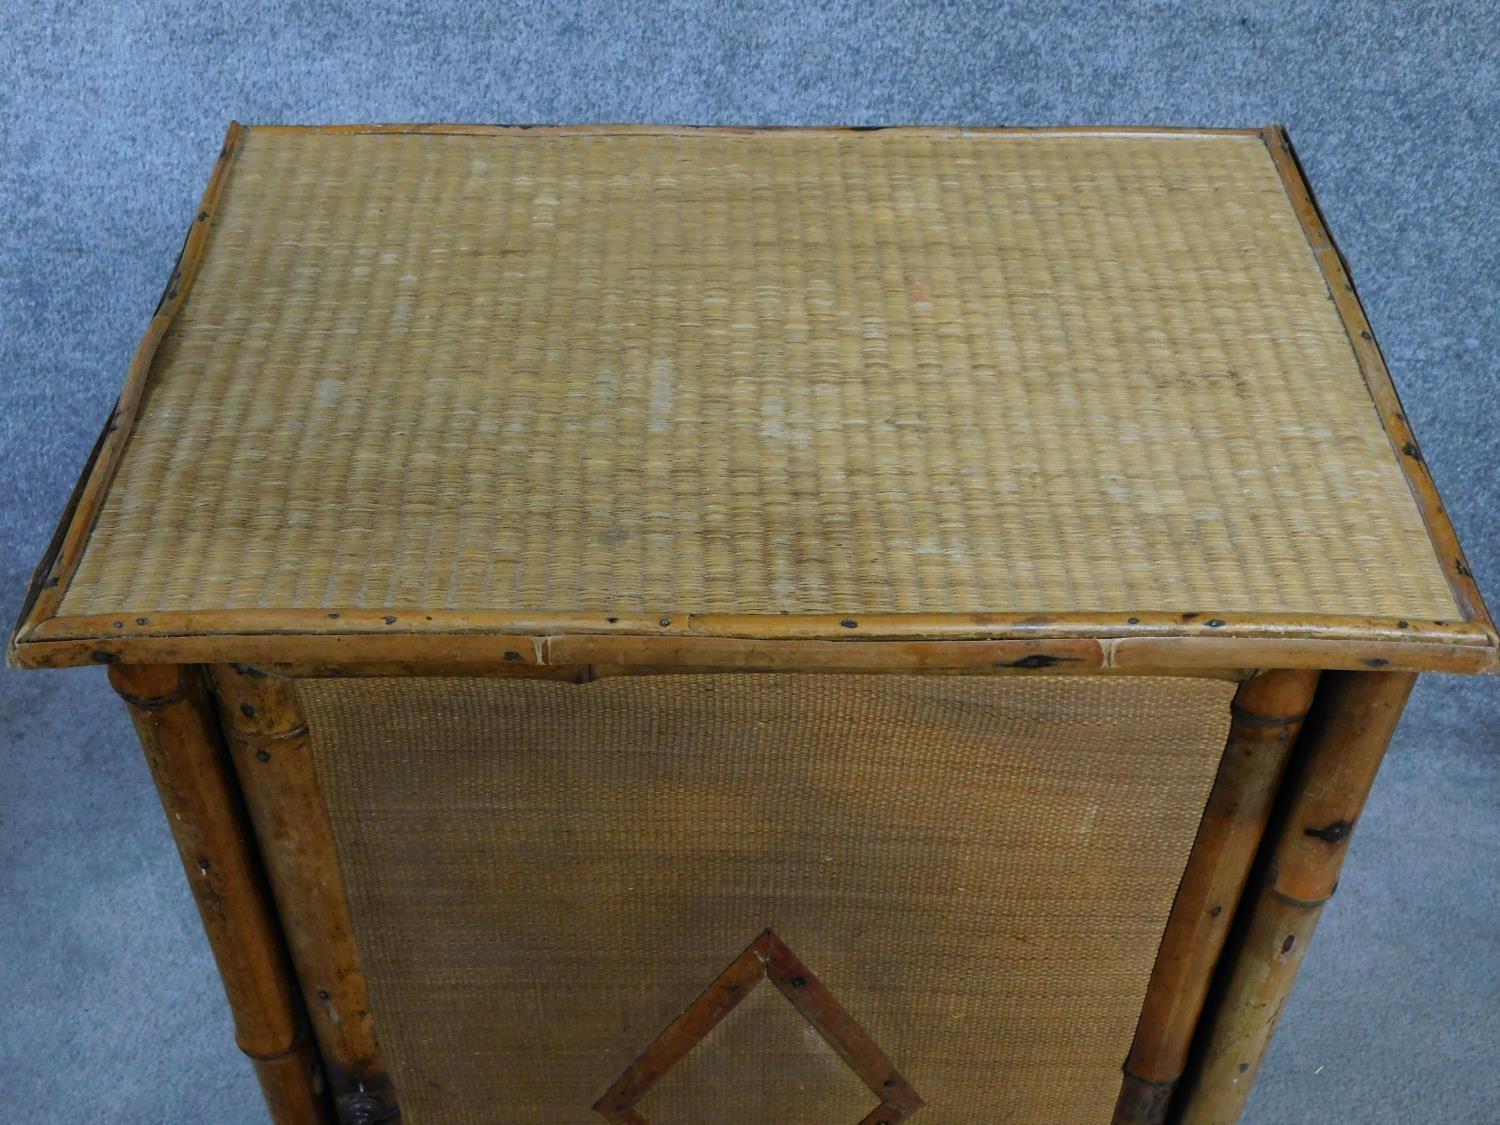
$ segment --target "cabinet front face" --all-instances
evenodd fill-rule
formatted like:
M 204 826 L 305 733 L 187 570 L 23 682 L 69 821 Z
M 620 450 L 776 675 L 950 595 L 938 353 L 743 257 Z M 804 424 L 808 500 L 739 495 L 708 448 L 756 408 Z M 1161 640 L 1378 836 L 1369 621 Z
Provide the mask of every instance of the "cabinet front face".
M 1108 1122 L 1159 943 L 1225 743 L 1235 683 L 1224 679 L 1129 676 L 996 677 L 770 673 L 618 677 L 582 684 L 518 678 L 308 678 L 297 682 L 382 1049 L 406 1119 L 412 1123 L 648 1121 L 653 1125 L 859 1125 L 919 1113 L 923 1122 Z

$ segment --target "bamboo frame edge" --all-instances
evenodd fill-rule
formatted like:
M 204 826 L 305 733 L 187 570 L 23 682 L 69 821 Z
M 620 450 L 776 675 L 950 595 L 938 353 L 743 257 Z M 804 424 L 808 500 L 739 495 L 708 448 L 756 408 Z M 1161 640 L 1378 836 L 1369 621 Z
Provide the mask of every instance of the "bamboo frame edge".
M 1499 635 L 1489 613 L 1415 435 L 1348 268 L 1285 127 L 1274 123 L 1262 129 L 1262 137 L 1290 204 L 1302 228 L 1348 338 L 1360 372 L 1422 520 L 1436 558 L 1443 572 L 1455 603 L 1467 624 L 1475 625 L 1487 635 L 1493 647 Z
M 1385 637 L 1313 626 L 1302 632 L 1282 628 L 1223 634 L 1105 635 L 1087 626 L 998 627 L 946 636 L 920 631 L 859 638 L 806 635 L 770 628 L 761 636 L 730 635 L 720 632 L 553 632 L 537 625 L 416 632 L 327 632 L 257 631 L 133 633 L 123 626 L 114 636 L 82 635 L 37 638 L 15 646 L 10 657 L 17 668 L 50 668 L 91 664 L 268 662 L 273 663 L 442 665 L 456 663 L 543 666 L 595 664 L 752 665 L 764 663 L 782 667 L 904 667 L 911 671 L 984 666 L 996 671 L 1039 669 L 1094 670 L 1143 668 L 1182 669 L 1274 667 L 1359 670 L 1477 672 L 1493 671 L 1496 653 L 1486 634 L 1471 627 L 1423 636 Z
M 257 635 L 289 637 L 396 638 L 448 636 L 540 637 L 566 635 L 611 637 L 827 641 L 1092 640 L 1097 642 L 1277 639 L 1494 647 L 1495 639 L 1481 623 L 1415 617 L 1148 611 L 1133 612 L 850 613 L 703 613 L 679 610 L 609 614 L 603 612 L 344 608 L 307 608 L 139 611 L 121 608 L 111 613 L 57 616 L 38 623 L 24 642 L 119 639 L 140 642 L 155 638 Z
M 897 123 L 873 125 L 808 125 L 776 124 L 754 125 L 604 122 L 588 123 L 397 123 L 312 124 L 268 123 L 245 125 L 245 129 L 275 134 L 354 135 L 559 136 L 685 136 L 753 137 L 762 136 L 855 137 L 867 134 L 892 133 L 947 139 L 1042 136 L 1059 138 L 1116 136 L 1142 138 L 1219 139 L 1255 140 L 1262 134 L 1262 128 L 1158 125 L 986 125 Z
M 59 522 L 49 547 L 34 575 L 21 615 L 7 649 L 7 662 L 18 668 L 19 651 L 44 623 L 54 618 L 67 592 L 128 443 L 159 346 L 188 295 L 206 249 L 216 210 L 246 132 L 239 122 L 231 121 L 168 281 L 133 354 L 121 392 Z
M 15 668 L 28 667 L 19 660 L 18 647 L 46 620 L 38 610 L 37 603 L 47 584 L 57 585 L 60 580 L 51 574 L 67 533 L 72 524 L 84 490 L 92 474 L 110 431 L 110 422 L 106 421 L 99 433 L 70 494 L 41 558 L 30 576 L 21 607 L 6 646 L 6 665 Z M 110 414 L 111 421 L 118 413 L 118 399 Z

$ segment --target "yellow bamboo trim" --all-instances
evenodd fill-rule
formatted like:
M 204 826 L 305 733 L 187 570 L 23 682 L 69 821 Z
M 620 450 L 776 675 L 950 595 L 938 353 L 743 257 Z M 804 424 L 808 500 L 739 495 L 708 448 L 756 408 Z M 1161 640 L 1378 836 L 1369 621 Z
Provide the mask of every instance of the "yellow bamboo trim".
M 54 550 L 38 569 L 34 583 L 35 597 L 17 630 L 17 641 L 25 640 L 37 625 L 55 614 L 77 565 L 131 433 L 157 349 L 187 295 L 206 248 L 215 211 L 245 130 L 232 121 L 176 264 L 152 318 L 132 358 L 121 395 L 105 427 L 86 474 L 87 480 L 62 518 L 67 530 L 54 540 Z
M 1488 647 L 1494 644 L 1488 632 L 1468 622 L 1327 615 L 1264 615 L 1199 613 L 917 614 L 699 614 L 670 610 L 648 614 L 542 613 L 446 610 L 337 608 L 333 609 L 248 609 L 81 615 L 50 618 L 25 639 L 35 641 L 125 637 L 144 638 L 192 634 L 302 633 L 403 635 L 460 632 L 520 634 L 584 633 L 787 640 L 1109 638 L 1175 640 L 1264 638 Z
M 59 578 L 50 575 L 53 563 L 59 555 L 64 540 L 71 526 L 86 486 L 92 475 L 105 443 L 111 432 L 111 426 L 107 423 L 100 432 L 77 480 L 42 557 L 30 577 L 17 620 L 7 643 L 7 665 L 21 667 L 15 649 L 24 633 L 35 627 L 34 617 L 38 600 L 44 590 L 59 585 Z M 111 420 L 118 409 L 118 402 L 111 412 Z
M 1155 664 L 1183 668 L 1233 665 L 1286 668 L 1314 668 L 1327 670 L 1438 671 L 1474 674 L 1494 670 L 1494 650 L 1476 640 L 1463 643 L 1374 643 L 1339 639 L 1205 638 L 1140 638 L 1115 641 L 1111 653 L 1112 666 L 1123 668 Z
M 1263 131 L 1264 140 L 1344 324 L 1357 361 L 1395 455 L 1406 478 L 1456 602 L 1466 620 L 1481 625 L 1494 644 L 1496 631 L 1432 478 L 1343 258 L 1328 228 L 1283 126 L 1269 125 Z
M 518 631 L 344 633 L 304 632 L 206 633 L 131 635 L 33 641 L 16 647 L 11 655 L 14 666 L 41 668 L 88 664 L 171 662 L 196 663 L 301 661 L 337 665 L 364 663 L 457 664 L 472 662 L 559 665 L 610 663 L 810 669 L 892 667 L 905 661 L 912 670 L 986 666 L 996 671 L 1061 665 L 1070 669 L 1200 669 L 1262 667 L 1408 671 L 1480 672 L 1493 667 L 1493 652 L 1480 637 L 1454 643 L 1431 640 L 1372 642 L 1360 636 L 1293 637 L 1177 636 L 1123 638 L 1029 635 L 990 638 L 833 640 L 809 638 L 762 638 L 677 635 L 650 636 L 579 633 L 540 635 Z
M 997 671 L 1049 668 L 1096 669 L 1104 667 L 1102 645 L 1087 640 L 1037 641 L 890 641 L 840 642 L 753 640 L 741 638 L 612 637 L 587 634 L 539 637 L 516 634 L 449 634 L 372 636 L 266 633 L 40 642 L 24 646 L 17 651 L 23 667 L 59 667 L 90 663 L 139 663 L 146 654 L 172 652 L 188 663 L 258 662 L 302 662 L 333 665 L 386 663 L 454 666 L 469 663 L 521 667 L 566 667 L 594 663 L 691 665 L 697 667 L 805 669 L 909 669 L 978 668 Z
M 598 135 L 755 137 L 780 134 L 802 137 L 855 137 L 869 133 L 892 133 L 938 138 L 1044 136 L 1048 137 L 1159 136 L 1176 138 L 1209 137 L 1259 138 L 1261 129 L 1176 126 L 941 126 L 935 125 L 805 126 L 789 125 L 755 126 L 664 124 L 570 124 L 352 123 L 335 125 L 262 124 L 247 127 L 265 133 L 315 133 L 329 135 L 382 134 L 409 134 L 481 136 L 526 133 L 544 136 L 581 136 Z
M 689 631 L 703 635 L 790 638 L 905 637 L 1030 637 L 1163 638 L 1303 637 L 1308 639 L 1439 640 L 1449 643 L 1485 643 L 1485 638 L 1453 622 L 1329 615 L 1243 614 L 1205 612 L 1075 613 L 981 614 L 733 615 L 690 615 Z
M 640 637 L 593 635 L 548 636 L 543 642 L 543 662 L 550 665 L 606 664 L 704 666 L 775 669 L 811 666 L 856 670 L 922 670 L 938 668 L 968 668 L 1000 671 L 1046 669 L 1096 670 L 1106 667 L 1105 649 L 1096 639 L 1082 638 L 943 641 L 907 640 L 854 641 L 761 639 L 725 637 Z
M 497 664 L 493 662 L 427 663 L 394 661 L 379 663 L 285 660 L 254 665 L 269 675 L 295 679 L 340 677 L 389 678 L 408 676 L 535 679 L 581 683 L 613 678 L 667 675 L 704 675 L 791 672 L 848 676 L 899 676 L 913 674 L 910 668 L 898 666 L 834 666 L 801 662 L 690 665 L 602 662 L 579 665 Z M 1047 668 L 1046 674 L 1054 676 L 1089 675 L 1141 677 L 1162 676 L 1196 679 L 1214 679 L 1240 682 L 1255 673 L 1249 669 L 1188 669 L 1139 668 L 1123 669 L 1075 668 L 1064 665 Z M 954 666 L 921 667 L 921 674 L 957 676 L 985 675 L 998 676 L 1036 674 L 1028 667 Z

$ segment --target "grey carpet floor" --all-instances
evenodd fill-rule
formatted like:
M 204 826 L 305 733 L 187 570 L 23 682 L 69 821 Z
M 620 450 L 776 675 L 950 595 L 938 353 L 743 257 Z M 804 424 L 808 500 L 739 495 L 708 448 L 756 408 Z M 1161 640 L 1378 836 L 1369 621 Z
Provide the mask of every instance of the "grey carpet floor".
M 1499 397 L 1500 7 L 1486 0 L 1439 4 L 1038 2 L 1005 7 L 975 3 L 579 4 L 33 3 L 0 3 L 0 293 L 0 612 L 9 621 L 174 259 L 227 121 L 653 121 L 715 123 L 1287 123 L 1345 251 L 1475 571 L 1500 598 Z M 0 1121 L 262 1123 L 249 1068 L 235 1056 L 225 1005 L 144 766 L 100 673 L 0 673 Z M 1500 682 L 1429 677 L 1418 687 L 1246 1117 L 1254 1125 L 1341 1121 L 1493 1124 L 1500 1116 Z

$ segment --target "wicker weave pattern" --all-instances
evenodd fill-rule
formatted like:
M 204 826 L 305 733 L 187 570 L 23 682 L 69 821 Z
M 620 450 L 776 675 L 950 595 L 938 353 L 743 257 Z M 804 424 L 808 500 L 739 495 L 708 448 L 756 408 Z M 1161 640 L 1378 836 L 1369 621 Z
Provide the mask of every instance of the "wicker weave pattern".
M 1108 1121 L 1154 957 L 1224 743 L 1232 681 L 1044 676 L 1019 678 L 777 674 L 614 678 L 586 685 L 495 679 L 306 680 L 299 682 L 385 1056 L 412 1125 L 590 1125 L 592 1100 L 769 924 L 785 939 L 927 1100 L 923 1125 Z M 829 1068 L 827 1048 L 783 1019 L 784 1000 L 764 984 L 766 1008 L 738 1011 L 666 1077 L 644 1108 L 655 1125 L 855 1125 L 842 1111 L 859 1092 Z
M 62 611 L 323 607 L 739 612 L 1257 611 L 1452 617 L 1455 606 L 1299 227 L 1261 142 L 1243 138 L 1082 137 L 340 136 L 251 132 L 231 177 L 199 279 L 156 360 L 141 420 Z

